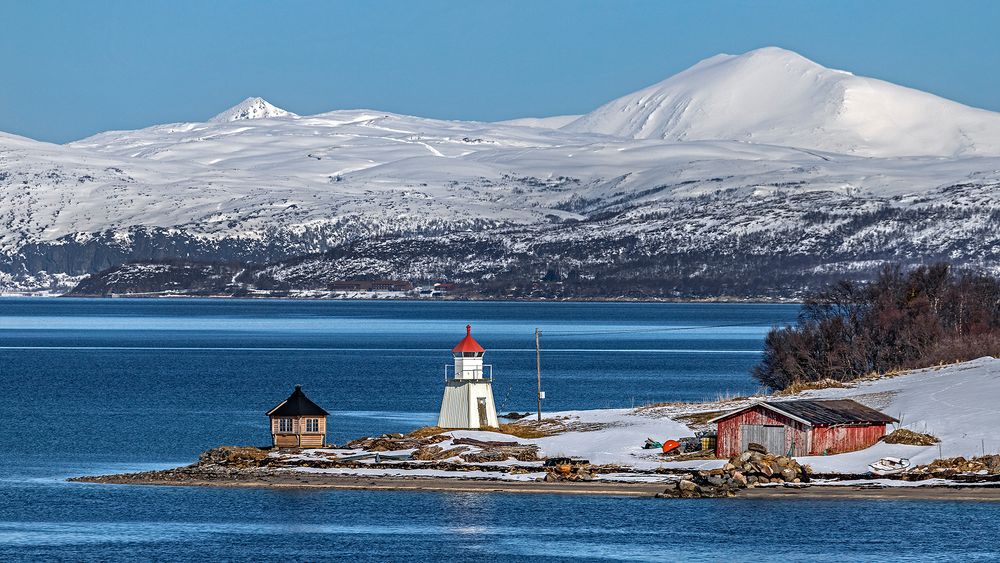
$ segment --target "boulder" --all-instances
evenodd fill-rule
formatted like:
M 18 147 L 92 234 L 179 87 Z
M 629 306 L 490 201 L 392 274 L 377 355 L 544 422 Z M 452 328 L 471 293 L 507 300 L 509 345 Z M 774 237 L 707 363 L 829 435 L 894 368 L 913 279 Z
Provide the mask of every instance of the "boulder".
M 693 492 L 698 490 L 698 485 L 691 480 L 683 479 L 678 484 L 678 488 L 683 492 Z

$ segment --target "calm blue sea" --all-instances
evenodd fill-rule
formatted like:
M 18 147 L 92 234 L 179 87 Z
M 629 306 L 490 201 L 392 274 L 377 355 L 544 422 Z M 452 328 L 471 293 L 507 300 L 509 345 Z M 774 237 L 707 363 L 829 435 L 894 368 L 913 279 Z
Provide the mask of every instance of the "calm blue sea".
M 723 560 L 893 560 L 993 559 L 1000 506 L 986 503 L 839 501 L 666 501 L 538 495 L 236 490 L 66 484 L 67 476 L 167 467 L 192 462 L 199 451 L 221 444 L 265 444 L 269 440 L 264 412 L 286 397 L 296 383 L 330 412 L 331 441 L 391 431 L 404 431 L 435 422 L 449 352 L 470 322 L 494 369 L 496 399 L 501 410 L 534 410 L 534 329 L 540 327 L 546 410 L 632 406 L 655 401 L 707 399 L 756 391 L 748 370 L 758 360 L 763 337 L 771 326 L 794 320 L 797 306 L 736 304 L 344 302 L 258 301 L 190 299 L 96 300 L 0 298 L 0 560 L 526 560 L 530 559 Z

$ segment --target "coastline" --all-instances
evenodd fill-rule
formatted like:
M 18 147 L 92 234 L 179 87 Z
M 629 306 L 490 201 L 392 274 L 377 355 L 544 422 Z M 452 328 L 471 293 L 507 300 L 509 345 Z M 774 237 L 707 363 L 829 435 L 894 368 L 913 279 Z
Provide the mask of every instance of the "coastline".
M 181 478 L 168 471 L 158 472 L 69 478 L 71 482 L 118 485 L 242 488 L 284 490 L 343 490 L 471 493 L 544 494 L 610 496 L 637 498 L 653 498 L 665 488 L 663 482 L 647 483 L 602 481 L 578 482 L 554 481 L 508 481 L 454 477 L 415 477 L 340 475 L 289 472 L 284 474 L 249 472 L 234 472 L 226 474 L 200 473 Z M 815 484 L 795 487 L 777 486 L 759 487 L 742 490 L 729 500 L 844 500 L 848 499 L 871 500 L 923 500 L 985 502 L 1000 502 L 1000 486 L 947 486 L 935 485 L 875 488 L 856 486 Z
M 465 296 L 429 298 L 409 297 L 342 297 L 295 295 L 255 295 L 144 293 L 103 295 L 62 293 L 39 294 L 32 292 L 0 292 L 0 297 L 37 298 L 54 298 L 108 300 L 113 299 L 210 299 L 243 300 L 308 301 L 352 301 L 447 302 L 503 303 L 507 302 L 530 303 L 659 303 L 682 304 L 802 304 L 801 298 L 791 297 L 748 297 L 728 296 L 693 298 L 676 298 L 590 297 L 544 298 L 510 298 Z

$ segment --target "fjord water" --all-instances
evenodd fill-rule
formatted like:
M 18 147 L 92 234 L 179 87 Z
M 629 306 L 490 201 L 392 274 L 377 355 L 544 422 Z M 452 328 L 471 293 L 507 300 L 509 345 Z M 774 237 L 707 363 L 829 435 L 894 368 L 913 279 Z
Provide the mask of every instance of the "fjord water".
M 848 501 L 669 501 L 542 495 L 391 492 L 242 490 L 94 485 L 64 482 L 67 476 L 158 468 L 190 463 L 202 450 L 221 444 L 264 444 L 269 440 L 264 413 L 301 382 L 309 396 L 331 411 L 329 440 L 340 442 L 362 435 L 407 430 L 435 422 L 449 350 L 470 322 L 494 369 L 496 399 L 501 410 L 534 410 L 534 328 L 541 328 L 546 410 L 623 407 L 657 401 L 710 399 L 757 390 L 747 371 L 758 360 L 765 331 L 795 318 L 794 305 L 586 303 L 326 302 L 174 299 L 144 300 L 12 299 L 0 301 L 0 559 L 114 560 L 187 559 L 521 560 L 533 557 L 596 559 L 867 559 L 889 555 L 901 560 L 992 557 L 992 527 L 1000 513 L 992 504 Z

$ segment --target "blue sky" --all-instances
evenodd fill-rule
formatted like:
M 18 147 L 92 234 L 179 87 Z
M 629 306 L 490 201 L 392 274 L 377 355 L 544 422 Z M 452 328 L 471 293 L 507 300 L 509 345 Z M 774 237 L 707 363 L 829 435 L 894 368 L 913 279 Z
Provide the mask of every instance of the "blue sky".
M 822 64 L 914 87 L 978 107 L 1000 111 L 1000 2 L 841 1 L 615 2 L 510 1 L 498 2 L 372 2 L 91 1 L 85 2 L 0 0 L 4 23 L 0 43 L 4 64 L 0 73 L 0 131 L 61 143 L 108 129 L 131 129 L 158 123 L 203 120 L 253 94 L 300 114 L 361 107 L 440 118 L 491 120 L 587 112 L 605 101 L 663 79 L 708 56 L 774 45 L 794 50 Z

